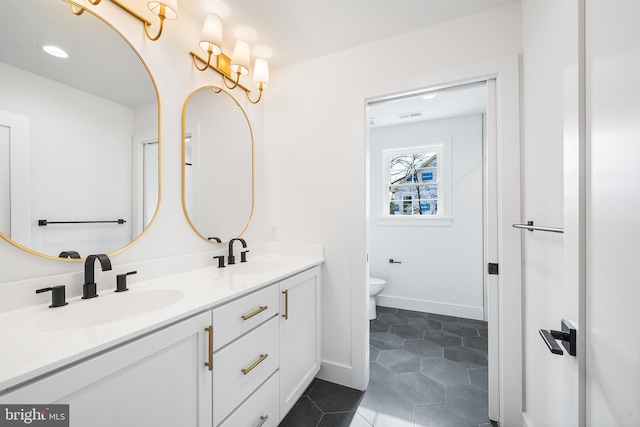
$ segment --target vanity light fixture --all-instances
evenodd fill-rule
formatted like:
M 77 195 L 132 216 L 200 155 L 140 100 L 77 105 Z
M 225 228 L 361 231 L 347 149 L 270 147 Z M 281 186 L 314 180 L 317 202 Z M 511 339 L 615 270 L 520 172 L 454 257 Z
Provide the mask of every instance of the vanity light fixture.
M 218 15 L 212 14 L 208 14 L 205 19 L 205 23 L 204 23 L 199 44 L 202 49 L 207 52 L 207 59 L 204 67 L 199 68 L 195 54 L 193 57 L 194 66 L 200 71 L 204 71 L 209 67 L 212 55 L 219 56 L 222 52 L 222 35 L 223 33 L 222 20 Z
M 248 75 L 250 66 L 250 46 L 248 42 L 240 39 L 236 41 L 232 57 L 230 58 L 222 52 L 222 20 L 218 15 L 208 14 L 205 19 L 199 45 L 207 54 L 206 60 L 194 52 L 190 52 L 195 68 L 200 71 L 210 68 L 222 75 L 225 86 L 230 89 L 241 88 L 246 92 L 247 98 L 252 104 L 256 104 L 261 100 L 263 90 L 269 88 L 269 78 L 268 61 L 263 58 L 256 58 L 255 62 L 252 83 L 259 91 L 258 99 L 252 100 L 250 96 L 251 91 L 240 83 L 241 76 Z M 212 63 L 212 56 L 216 56 L 215 64 Z M 201 67 L 197 64 L 205 64 Z
M 147 3 L 148 7 L 153 13 L 159 17 L 159 28 L 157 34 L 153 37 L 149 32 L 149 28 L 152 24 L 150 21 L 124 4 L 121 0 L 109 0 L 114 4 L 122 9 L 142 22 L 144 27 L 145 33 L 148 39 L 152 41 L 158 40 L 162 33 L 165 20 L 173 20 L 177 19 L 177 0 L 168 0 L 150 1 Z M 86 10 L 82 7 L 72 3 L 71 6 L 72 12 L 76 15 L 80 15 Z M 93 5 L 98 5 L 102 0 L 86 0 Z

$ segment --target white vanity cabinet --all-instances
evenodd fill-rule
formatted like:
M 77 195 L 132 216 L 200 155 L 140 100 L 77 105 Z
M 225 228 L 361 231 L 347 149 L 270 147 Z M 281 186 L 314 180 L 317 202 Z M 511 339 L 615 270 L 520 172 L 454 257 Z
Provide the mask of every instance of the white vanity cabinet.
M 274 414 L 271 408 L 278 406 L 277 395 L 253 396 L 261 385 L 276 373 L 280 365 L 279 349 L 278 286 L 274 284 L 213 310 L 213 400 L 214 426 L 218 426 L 222 421 L 226 425 L 253 427 L 260 424 L 263 419 L 277 421 L 279 414 L 277 410 Z M 247 420 L 246 424 L 232 424 L 230 419 Z M 250 396 L 253 404 L 241 405 Z M 270 404 L 265 399 L 273 399 Z M 261 425 L 270 425 L 266 422 Z
M 303 393 L 320 369 L 321 358 L 320 301 L 320 267 L 314 267 L 295 276 L 282 280 L 279 285 L 281 296 L 280 341 L 280 416 L 282 420 Z
M 320 368 L 320 267 L 314 267 L 218 308 L 213 310 L 214 340 L 214 374 L 213 387 L 214 427 L 234 427 L 277 426 L 309 385 Z
M 207 312 L 188 319 L 58 371 L 42 379 L 0 396 L 0 403 L 33 404 L 61 403 L 70 405 L 70 427 L 128 427 L 155 426 L 208 427 L 212 425 L 212 376 L 205 364 L 207 355 L 208 337 L 205 328 L 211 324 L 211 313 Z
M 147 426 L 170 427 L 276 427 L 314 378 L 320 367 L 320 268 L 316 266 L 265 286 L 259 282 L 252 291 L 225 301 L 202 306 L 203 312 L 155 330 L 151 327 L 142 335 L 129 334 L 130 339 L 97 353 L 75 353 L 66 366 L 47 372 L 0 395 L 0 404 L 69 404 L 71 427 L 134 427 Z M 107 326 L 99 328 L 77 328 L 66 337 L 69 342 L 83 338 L 93 339 L 117 329 Z M 56 350 L 43 345 L 34 356 Z

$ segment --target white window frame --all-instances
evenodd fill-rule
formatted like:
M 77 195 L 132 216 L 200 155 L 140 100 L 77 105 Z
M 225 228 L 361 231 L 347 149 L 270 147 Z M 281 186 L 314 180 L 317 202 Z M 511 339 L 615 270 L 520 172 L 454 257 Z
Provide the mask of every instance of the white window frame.
M 444 137 L 430 138 L 426 139 L 423 144 L 381 149 L 380 164 L 378 165 L 381 169 L 381 187 L 378 212 L 376 223 L 382 225 L 442 226 L 450 226 L 453 219 L 451 209 L 451 136 L 442 136 Z M 438 185 L 438 212 L 434 215 L 390 215 L 389 208 L 391 201 L 389 191 L 390 179 L 389 166 L 390 158 L 397 155 L 415 153 L 418 152 L 432 152 L 437 154 L 437 176 L 433 183 Z

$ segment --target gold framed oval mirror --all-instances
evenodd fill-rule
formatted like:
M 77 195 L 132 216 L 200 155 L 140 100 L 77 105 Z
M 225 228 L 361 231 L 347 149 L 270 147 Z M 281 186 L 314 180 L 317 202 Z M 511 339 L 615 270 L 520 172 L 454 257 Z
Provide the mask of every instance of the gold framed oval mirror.
M 117 30 L 101 18 L 87 10 L 78 17 L 71 12 L 72 3 L 65 0 L 19 0 L 5 3 L 0 18 L 0 188 L 0 236 L 16 246 L 34 254 L 51 258 L 77 253 L 81 258 L 94 253 L 114 254 L 126 248 L 138 239 L 153 221 L 159 205 L 160 183 L 159 99 L 154 79 L 139 55 Z M 69 54 L 66 58 L 53 57 L 43 51 L 46 44 L 63 49 Z
M 242 236 L 248 227 L 253 214 L 254 204 L 254 144 L 252 128 L 247 114 L 235 98 L 225 90 L 215 86 L 204 86 L 191 93 L 185 102 L 182 115 L 183 148 L 182 153 L 182 188 L 183 208 L 187 219 L 193 229 L 201 238 L 215 243 L 218 239 L 223 242 Z

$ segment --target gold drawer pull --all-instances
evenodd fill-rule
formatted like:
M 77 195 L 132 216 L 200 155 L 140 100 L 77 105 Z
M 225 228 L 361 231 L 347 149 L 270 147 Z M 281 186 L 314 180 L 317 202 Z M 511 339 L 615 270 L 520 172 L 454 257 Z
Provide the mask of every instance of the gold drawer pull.
M 245 375 L 246 375 L 263 361 L 268 357 L 268 354 L 261 354 L 259 359 L 250 366 L 247 368 L 241 369 L 242 373 Z
M 268 415 L 265 415 L 260 417 L 260 421 L 256 426 L 256 427 L 260 427 L 267 421 L 268 417 Z
M 255 311 L 245 315 L 244 315 L 240 317 L 244 320 L 247 320 L 264 311 L 268 309 L 268 306 L 260 306 L 259 309 L 255 310 Z
M 209 371 L 213 371 L 213 359 L 212 361 L 213 353 L 213 329 L 212 325 L 209 326 L 204 329 L 208 332 L 208 361 L 204 363 L 206 364 L 204 365 L 208 367 Z
M 289 302 L 288 294 L 288 290 L 282 291 L 283 295 L 284 293 L 285 303 L 285 313 L 281 316 L 285 318 L 285 320 L 288 320 L 288 300 Z

